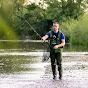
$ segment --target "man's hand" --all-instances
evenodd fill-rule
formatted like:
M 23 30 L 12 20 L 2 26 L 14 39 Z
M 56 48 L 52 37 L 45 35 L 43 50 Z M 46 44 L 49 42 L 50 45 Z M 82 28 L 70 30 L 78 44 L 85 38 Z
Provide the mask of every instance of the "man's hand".
M 56 45 L 52 48 L 57 49 L 58 47 L 58 45 Z
M 65 40 L 64 39 L 60 40 L 62 41 L 62 43 L 58 45 L 56 45 L 52 48 L 57 49 L 59 47 L 63 47 L 65 44 Z
M 41 42 L 42 43 L 44 43 L 44 39 L 42 37 Z
M 41 38 L 41 42 L 44 42 L 48 37 L 48 35 L 46 35 Z

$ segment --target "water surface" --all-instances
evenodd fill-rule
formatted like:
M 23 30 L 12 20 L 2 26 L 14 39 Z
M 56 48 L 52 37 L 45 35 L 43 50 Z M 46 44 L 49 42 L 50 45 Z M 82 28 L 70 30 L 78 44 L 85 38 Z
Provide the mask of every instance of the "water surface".
M 50 64 L 49 60 L 48 62 L 42 62 L 43 54 L 43 53 L 46 49 L 45 50 L 46 45 L 40 42 L 36 42 L 22 41 L 1 41 L 0 44 L 0 78 L 4 80 L 5 79 L 26 79 L 28 80 L 41 79 L 45 72 L 45 67 L 46 65 L 50 65 Z M 80 45 L 65 45 L 64 49 L 63 50 L 63 55 L 65 56 L 78 55 L 82 54 L 80 55 L 88 55 L 88 46 Z M 70 52 L 78 52 L 78 54 L 72 53 Z M 85 53 L 82 53 L 83 52 Z

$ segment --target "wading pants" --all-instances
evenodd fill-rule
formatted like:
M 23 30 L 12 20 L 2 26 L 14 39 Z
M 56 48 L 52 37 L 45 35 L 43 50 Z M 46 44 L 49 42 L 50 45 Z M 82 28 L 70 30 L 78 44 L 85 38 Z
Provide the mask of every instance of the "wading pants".
M 58 66 L 59 76 L 62 76 L 62 52 L 57 52 L 59 53 L 50 53 L 51 63 L 51 64 L 53 75 L 56 75 L 56 63 Z

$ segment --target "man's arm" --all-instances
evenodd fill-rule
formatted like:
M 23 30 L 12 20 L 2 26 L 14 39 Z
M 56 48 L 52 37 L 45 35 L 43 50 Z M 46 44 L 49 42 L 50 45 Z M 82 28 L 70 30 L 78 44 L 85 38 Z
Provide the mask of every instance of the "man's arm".
M 57 45 L 54 46 L 54 49 L 58 49 L 56 48 L 61 47 L 65 45 L 65 39 L 61 39 L 61 44 Z
M 41 40 L 45 41 L 48 37 L 48 35 L 46 35 L 42 37 Z

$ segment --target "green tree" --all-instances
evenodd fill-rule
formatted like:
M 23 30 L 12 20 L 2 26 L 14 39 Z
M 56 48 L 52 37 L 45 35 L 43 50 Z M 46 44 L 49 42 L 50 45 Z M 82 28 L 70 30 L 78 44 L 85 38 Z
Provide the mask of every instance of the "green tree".
M 70 21 L 62 22 L 61 26 L 60 27 L 63 32 L 64 33 L 66 38 L 66 42 L 69 42 L 73 44 L 88 44 L 88 34 L 87 36 L 88 32 L 88 24 L 87 26 L 88 22 L 88 14 L 84 14 L 83 16 L 80 16 L 76 19 L 70 19 Z
M 75 19 L 79 16 L 85 13 L 84 12 L 84 11 L 87 7 L 88 1 L 86 0 L 60 0 L 62 1 L 54 0 L 44 0 L 45 2 L 48 6 L 46 11 L 47 13 L 47 19 L 49 19 L 53 21 L 53 22 L 57 21 L 58 22 L 63 22 L 70 19 L 70 18 L 74 18 Z
M 27 9 L 26 15 L 25 13 L 23 17 L 19 17 L 22 21 L 23 23 L 26 19 L 28 21 L 31 26 L 32 24 L 32 26 L 39 34 L 43 36 L 47 31 L 48 30 L 49 30 L 52 23 L 52 21 L 46 19 L 46 15 L 45 8 L 44 10 L 41 6 L 41 4 L 37 5 L 34 3 L 32 3 L 24 7 Z M 26 22 L 25 24 L 18 29 L 21 30 L 21 35 L 27 36 L 31 36 L 36 39 L 37 37 L 38 39 L 38 37 L 27 23 Z

